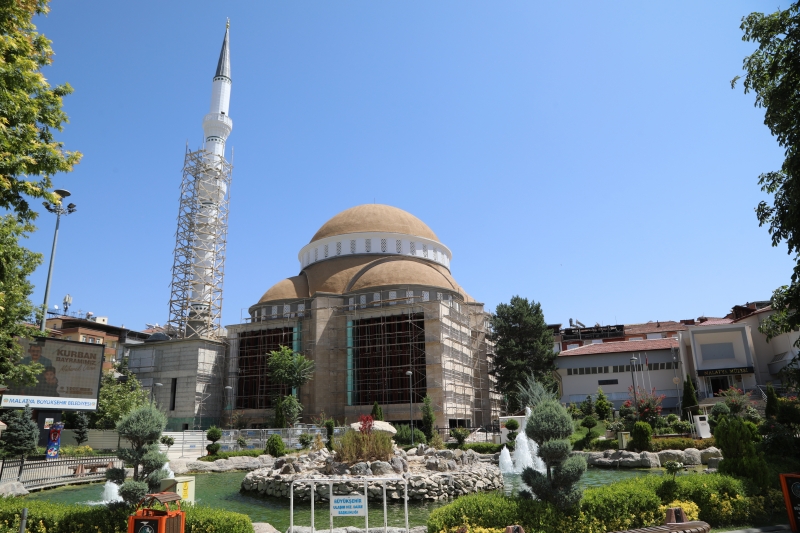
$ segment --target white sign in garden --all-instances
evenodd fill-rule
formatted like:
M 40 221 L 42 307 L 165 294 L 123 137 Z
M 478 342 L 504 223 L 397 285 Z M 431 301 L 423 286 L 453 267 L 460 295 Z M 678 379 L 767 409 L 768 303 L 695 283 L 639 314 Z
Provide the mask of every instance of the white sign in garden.
M 332 516 L 366 516 L 367 501 L 365 495 L 349 495 L 347 496 L 343 496 L 333 497 L 330 502 L 330 512 Z

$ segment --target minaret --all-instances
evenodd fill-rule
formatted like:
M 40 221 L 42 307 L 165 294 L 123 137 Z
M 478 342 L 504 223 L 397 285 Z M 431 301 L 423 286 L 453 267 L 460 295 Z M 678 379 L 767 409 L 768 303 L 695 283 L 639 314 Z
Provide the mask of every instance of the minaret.
M 172 277 L 169 324 L 176 336 L 184 338 L 197 337 L 217 338 L 221 332 L 222 287 L 227 230 L 228 198 L 232 166 L 225 158 L 225 145 L 233 125 L 228 113 L 232 80 L 231 76 L 228 21 L 215 74 L 213 78 L 210 108 L 202 121 L 205 138 L 204 147 L 194 152 L 186 152 L 185 157 Z

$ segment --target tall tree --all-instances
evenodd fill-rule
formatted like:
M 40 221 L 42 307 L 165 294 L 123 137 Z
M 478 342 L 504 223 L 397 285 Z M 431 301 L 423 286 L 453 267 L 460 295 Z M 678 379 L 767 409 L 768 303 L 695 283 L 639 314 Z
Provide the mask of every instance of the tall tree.
M 22 355 L 22 349 L 15 338 L 31 338 L 39 335 L 38 329 L 27 325 L 26 321 L 33 313 L 34 308 L 29 299 L 34 286 L 28 281 L 28 277 L 42 261 L 42 256 L 19 245 L 19 241 L 35 228 L 29 223 L 19 223 L 12 215 L 0 216 L 0 383 L 7 384 L 32 385 L 36 383 L 36 377 L 43 369 L 42 364 L 24 365 L 17 365 Z
M 0 207 L 15 213 L 20 221 L 30 221 L 36 217 L 26 198 L 42 198 L 57 204 L 60 200 L 51 190 L 51 177 L 58 172 L 69 172 L 81 157 L 81 153 L 64 151 L 63 144 L 54 140 L 53 132 L 62 130 L 63 124 L 69 121 L 62 109 L 62 98 L 73 91 L 69 84 L 51 87 L 40 70 L 51 63 L 53 54 L 50 41 L 38 33 L 32 21 L 33 16 L 46 14 L 49 10 L 47 0 L 0 1 L 0 88 L 0 201 Z
M 519 395 L 519 389 L 525 382 L 528 375 L 532 375 L 536 380 L 545 383 L 552 383 L 552 373 L 555 368 L 556 355 L 553 349 L 553 340 L 552 331 L 547 327 L 540 304 L 515 295 L 508 304 L 502 303 L 497 306 L 496 311 L 491 320 L 493 329 L 492 338 L 495 344 L 494 368 L 493 373 L 497 378 L 497 391 L 505 396 L 508 412 L 514 412 L 523 407 Z
M 693 382 L 687 373 L 684 383 L 683 393 L 681 405 L 683 412 L 679 414 L 691 422 L 691 416 L 699 413 L 699 409 L 698 402 Z
M 759 177 L 760 189 L 773 197 L 771 205 L 762 200 L 755 209 L 760 226 L 767 225 L 774 247 L 785 241 L 788 254 L 795 256 L 795 265 L 789 284 L 777 288 L 772 295 L 772 306 L 775 312 L 765 320 L 760 329 L 768 338 L 800 328 L 800 226 L 800 163 L 800 9 L 796 1 L 785 10 L 780 10 L 768 15 L 756 12 L 744 17 L 740 26 L 744 34 L 741 40 L 758 43 L 758 48 L 744 59 L 744 92 L 755 92 L 755 106 L 765 109 L 764 122 L 784 150 L 785 158 L 780 169 L 763 173 Z M 735 87 L 739 75 L 730 84 Z
M 283 385 L 289 388 L 296 388 L 302 386 L 312 379 L 315 368 L 315 363 L 302 355 L 285 346 L 281 346 L 280 350 L 271 352 L 267 361 L 267 366 L 269 371 L 270 379 L 273 383 Z

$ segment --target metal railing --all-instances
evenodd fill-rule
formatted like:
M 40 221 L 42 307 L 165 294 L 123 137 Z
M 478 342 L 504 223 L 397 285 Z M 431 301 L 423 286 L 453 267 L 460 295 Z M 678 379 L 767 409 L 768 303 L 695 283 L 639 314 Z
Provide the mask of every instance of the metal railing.
M 237 430 L 231 429 L 223 430 L 223 435 L 220 441 L 222 451 L 235 451 L 243 449 L 264 449 L 267 441 L 272 435 L 279 435 L 288 449 L 301 449 L 300 436 L 308 433 L 313 438 L 318 434 L 322 437 L 323 441 L 327 440 L 326 428 L 311 424 L 299 424 L 292 428 L 246 429 Z M 340 436 L 350 428 L 344 427 L 335 427 L 333 436 Z M 241 437 L 245 439 L 245 446 L 240 447 L 237 441 Z
M 46 460 L 41 456 L 35 457 L 4 459 L 0 468 L 0 483 L 10 481 L 20 481 L 27 490 L 60 485 L 76 482 L 103 480 L 107 469 L 111 467 L 123 468 L 123 462 L 114 455 L 98 455 L 92 456 Z
M 405 526 L 406 532 L 409 533 L 408 504 L 408 477 L 371 477 L 369 478 L 349 478 L 347 482 L 364 482 L 364 501 L 365 533 L 369 533 L 369 512 L 368 508 L 370 484 L 380 483 L 382 489 L 383 511 L 383 525 L 384 533 L 388 532 L 388 519 L 386 491 L 386 481 L 400 482 L 404 483 L 404 504 Z M 341 480 L 325 479 L 296 479 L 291 482 L 289 487 L 290 501 L 290 525 L 288 533 L 294 533 L 294 491 L 295 483 L 310 483 L 311 521 L 311 532 L 315 533 L 315 489 L 317 484 L 328 487 L 327 495 L 320 492 L 319 496 L 321 500 L 327 497 L 331 506 L 335 497 L 333 485 Z M 333 509 L 330 508 L 329 531 L 333 533 Z
M 493 431 L 487 427 L 466 427 L 462 429 L 466 429 L 470 431 L 470 435 L 465 440 L 466 443 L 481 443 L 483 442 L 490 443 L 494 442 L 494 435 L 500 436 L 500 431 Z M 451 437 L 450 430 L 456 428 L 442 427 L 435 427 L 434 430 L 439 433 L 440 436 L 444 442 L 456 442 L 455 438 Z

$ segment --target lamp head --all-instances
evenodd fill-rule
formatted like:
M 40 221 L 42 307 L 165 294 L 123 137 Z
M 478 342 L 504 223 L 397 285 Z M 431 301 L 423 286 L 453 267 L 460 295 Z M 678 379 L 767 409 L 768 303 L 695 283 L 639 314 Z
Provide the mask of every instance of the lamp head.
M 68 190 L 62 189 L 55 189 L 53 192 L 57 195 L 62 199 L 71 196 L 71 194 Z
M 406 375 L 411 376 L 412 376 L 413 372 L 412 374 L 412 371 L 408 370 L 410 371 L 406 371 Z

